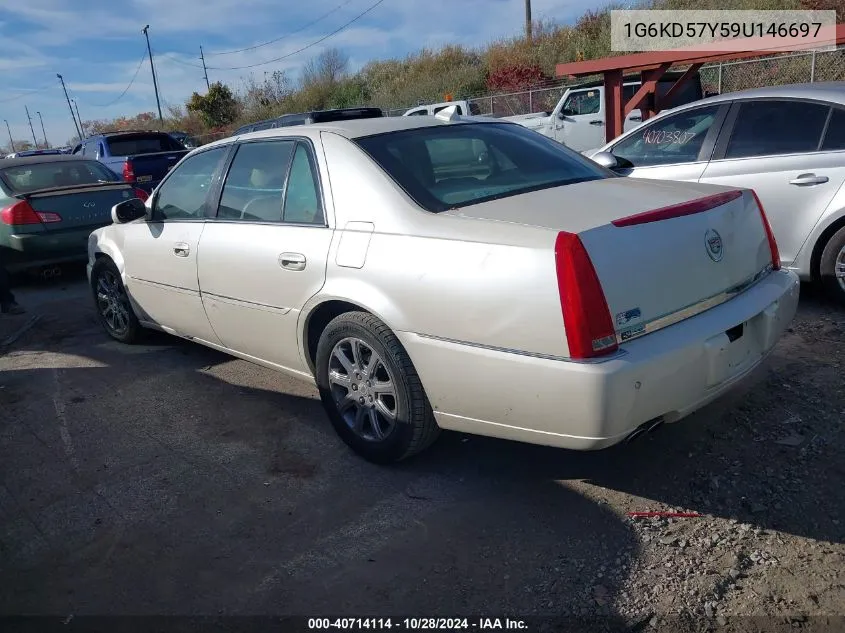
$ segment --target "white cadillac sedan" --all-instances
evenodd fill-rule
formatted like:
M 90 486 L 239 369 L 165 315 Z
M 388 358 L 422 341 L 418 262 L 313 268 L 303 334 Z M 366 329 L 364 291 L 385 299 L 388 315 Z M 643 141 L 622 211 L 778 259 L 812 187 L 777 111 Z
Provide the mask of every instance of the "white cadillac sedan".
M 316 383 L 331 422 L 345 443 L 368 460 L 391 463 L 423 450 L 445 429 L 573 449 L 597 449 L 614 445 L 665 422 L 675 422 L 723 394 L 766 358 L 795 314 L 800 289 L 796 274 L 781 269 L 777 247 L 763 209 L 752 190 L 621 178 L 550 139 L 511 123 L 459 117 L 448 111 L 434 117 L 377 118 L 268 130 L 225 139 L 193 151 L 174 168 L 145 204 L 133 199 L 113 208 L 113 225 L 93 232 L 89 242 L 89 277 L 99 316 L 109 336 L 128 343 L 137 340 L 143 328 L 155 328 Z

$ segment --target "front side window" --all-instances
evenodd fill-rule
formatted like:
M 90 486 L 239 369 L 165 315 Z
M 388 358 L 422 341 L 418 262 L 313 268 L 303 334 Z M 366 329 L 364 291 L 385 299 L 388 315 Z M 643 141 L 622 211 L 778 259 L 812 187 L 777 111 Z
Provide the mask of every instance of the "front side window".
M 557 142 L 515 124 L 487 123 L 469 123 L 457 125 L 430 127 L 388 133 L 355 139 L 356 143 L 424 209 L 437 212 L 537 190 L 608 177 L 608 173 L 599 166 Z
M 161 185 L 156 193 L 153 209 L 153 217 L 154 221 L 198 219 L 204 216 L 206 201 L 219 165 L 229 148 L 224 146 L 199 153 L 187 159 L 175 168 Z
M 420 109 L 411 112 L 406 115 L 407 116 L 420 116 L 427 115 L 428 113 L 427 109 Z
M 310 153 L 304 143 L 297 143 L 295 154 L 291 166 L 286 189 L 284 208 L 284 222 L 304 224 L 324 224 L 324 216 L 317 183 L 316 172 L 316 166 Z
M 610 151 L 617 159 L 620 165 L 627 168 L 634 167 L 689 163 L 697 161 L 706 136 L 717 118 L 720 106 L 716 105 L 678 113 L 664 117 L 650 125 L 644 126 L 612 147 Z
M 449 107 L 451 107 L 451 105 L 446 105 L 434 109 L 434 113 L 435 115 L 445 109 Z M 462 109 L 460 105 L 455 105 L 457 114 L 459 115 L 463 115 L 463 113 Z
M 742 103 L 726 150 L 725 158 L 739 158 L 812 152 L 817 150 L 830 108 L 825 105 L 796 101 L 765 100 L 767 101 L 751 101 Z
M 226 220 L 238 220 L 268 222 L 278 222 L 282 220 L 282 213 L 285 177 L 288 170 L 294 145 L 292 141 L 248 142 L 240 145 L 233 160 L 224 184 L 217 217 Z
M 594 88 L 585 90 L 573 91 L 567 98 L 562 108 L 563 114 L 567 116 L 584 115 L 598 114 L 600 111 L 601 99 L 599 90 Z

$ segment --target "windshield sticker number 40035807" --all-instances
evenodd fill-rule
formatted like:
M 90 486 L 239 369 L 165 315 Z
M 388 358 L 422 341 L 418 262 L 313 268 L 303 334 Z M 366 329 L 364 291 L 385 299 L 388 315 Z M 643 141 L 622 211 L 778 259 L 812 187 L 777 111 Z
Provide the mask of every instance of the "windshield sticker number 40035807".
M 643 133 L 643 141 L 647 144 L 685 144 L 695 137 L 697 133 L 680 131 L 651 130 Z

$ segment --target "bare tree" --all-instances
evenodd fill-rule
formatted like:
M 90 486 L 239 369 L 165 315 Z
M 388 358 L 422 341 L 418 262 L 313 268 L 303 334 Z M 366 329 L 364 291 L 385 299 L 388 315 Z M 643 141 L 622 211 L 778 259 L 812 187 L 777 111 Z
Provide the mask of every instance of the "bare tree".
M 345 78 L 348 74 L 349 56 L 337 48 L 330 48 L 308 61 L 302 69 L 301 82 L 303 86 L 318 84 L 334 84 Z

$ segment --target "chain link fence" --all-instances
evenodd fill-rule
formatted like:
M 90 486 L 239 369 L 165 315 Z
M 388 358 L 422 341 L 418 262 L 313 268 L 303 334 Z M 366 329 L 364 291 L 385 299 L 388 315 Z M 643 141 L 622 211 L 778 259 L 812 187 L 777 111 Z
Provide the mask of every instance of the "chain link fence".
M 724 93 L 753 88 L 777 85 L 826 81 L 845 81 L 845 47 L 834 51 L 794 53 L 759 59 L 711 64 L 701 68 L 700 75 L 705 93 Z M 497 117 L 515 116 L 553 110 L 568 86 L 585 81 L 591 78 L 582 78 L 576 81 L 570 80 L 515 93 L 478 95 L 466 98 L 468 102 L 477 106 L 481 115 Z M 401 116 L 409 109 L 425 103 L 421 102 L 403 107 L 383 110 L 386 116 Z M 197 136 L 202 145 L 224 137 L 226 133 L 215 133 Z
M 722 93 L 767 86 L 824 81 L 845 81 L 845 48 L 834 51 L 797 53 L 759 59 L 717 63 L 702 67 L 700 73 L 704 90 L 709 93 Z M 496 117 L 514 116 L 553 110 L 568 86 L 585 81 L 590 78 L 582 78 L 576 81 L 561 82 L 552 86 L 546 86 L 520 92 L 474 96 L 465 100 L 477 105 L 481 114 Z M 403 108 L 396 108 L 385 111 L 386 116 L 399 116 L 418 103 Z

